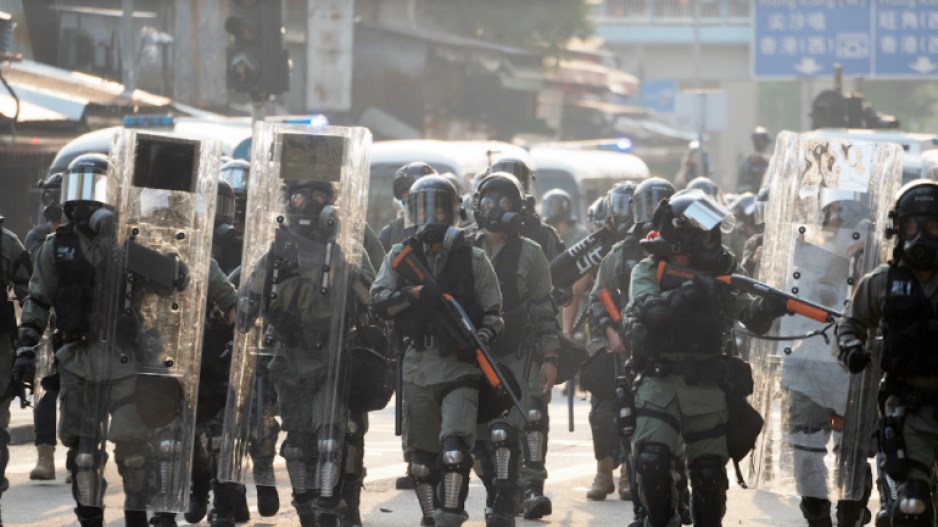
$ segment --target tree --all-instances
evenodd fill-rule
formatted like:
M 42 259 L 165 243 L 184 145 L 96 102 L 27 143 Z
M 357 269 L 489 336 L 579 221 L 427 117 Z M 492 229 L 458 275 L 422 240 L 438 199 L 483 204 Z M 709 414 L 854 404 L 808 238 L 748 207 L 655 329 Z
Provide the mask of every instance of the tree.
M 460 20 L 460 25 L 466 28 L 468 34 L 480 38 L 503 44 L 537 50 L 562 48 L 571 37 L 585 37 L 592 34 L 593 28 L 588 16 L 589 9 L 584 0 L 456 0 L 465 14 Z

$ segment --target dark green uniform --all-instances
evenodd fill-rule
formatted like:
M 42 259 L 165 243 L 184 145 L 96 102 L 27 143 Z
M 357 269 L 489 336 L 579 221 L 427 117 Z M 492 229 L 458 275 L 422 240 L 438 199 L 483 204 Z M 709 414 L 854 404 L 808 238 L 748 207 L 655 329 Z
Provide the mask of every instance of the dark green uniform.
M 14 392 L 11 383 L 11 370 L 14 354 L 14 343 L 17 336 L 15 313 L 13 303 L 8 299 L 11 290 L 21 305 L 27 298 L 28 292 L 27 287 L 32 269 L 32 263 L 29 255 L 16 235 L 7 229 L 0 227 L 0 278 L 5 296 L 0 308 L 0 416 L 0 494 L 7 489 L 8 483 L 5 477 L 6 466 L 9 459 L 8 446 L 10 439 L 7 431 L 10 421 L 10 406 Z
M 386 257 L 370 292 L 372 309 L 386 318 L 395 320 L 396 330 L 406 341 L 407 346 L 403 366 L 403 373 L 407 448 L 414 451 L 408 474 L 414 479 L 425 522 L 435 516 L 437 527 L 459 526 L 466 518 L 463 508 L 465 496 L 459 489 L 468 484 L 469 470 L 472 464 L 470 448 L 475 442 L 481 371 L 475 362 L 461 360 L 452 341 L 435 330 L 426 306 L 406 291 L 419 284 L 409 282 L 391 267 L 404 248 L 404 244 L 396 244 Z M 406 240 L 440 285 L 441 292 L 450 292 L 464 303 L 467 309 L 478 314 L 477 328 L 490 338 L 501 332 L 504 324 L 500 315 L 502 298 L 495 273 L 483 250 L 466 245 L 453 249 L 451 253 L 434 254 L 415 238 Z M 438 482 L 444 490 L 435 510 L 434 497 Z
M 934 349 L 938 331 L 938 273 L 933 273 L 925 282 L 904 263 L 883 265 L 860 280 L 837 326 L 837 336 L 841 351 L 865 345 L 877 328 L 882 330 L 884 348 L 880 360 L 885 376 L 880 386 L 881 416 L 880 448 L 885 458 L 885 472 L 900 485 L 892 512 L 892 524 L 906 526 L 933 525 L 935 521 L 933 499 L 933 469 L 938 456 L 938 366 Z M 899 458 L 903 449 L 905 461 L 893 462 Z M 918 510 L 916 503 L 921 506 L 921 512 L 913 515 L 910 511 Z
M 550 296 L 551 283 L 547 260 L 539 246 L 529 239 L 510 235 L 493 247 L 483 233 L 476 233 L 475 244 L 483 249 L 493 263 L 502 291 L 504 320 L 511 332 L 505 333 L 495 340 L 492 348 L 497 360 L 511 371 L 522 387 L 521 402 L 523 407 L 528 408 L 528 441 L 524 442 L 522 475 L 525 481 L 544 481 L 547 476 L 545 461 L 548 417 L 532 404 L 533 399 L 541 397 L 544 391 L 540 381 L 540 369 L 545 352 L 557 352 L 559 345 L 559 330 Z M 511 509 L 513 515 L 521 448 L 521 433 L 525 428 L 525 419 L 515 407 L 505 417 L 480 426 L 479 437 L 475 450 L 483 468 L 481 476 L 489 492 L 489 505 L 497 512 Z M 508 468 L 497 467 L 497 451 L 501 447 L 509 453 Z M 506 479 L 497 477 L 499 473 L 507 475 Z
M 671 464 L 681 449 L 685 451 L 693 491 L 692 512 L 698 523 L 718 526 L 725 512 L 725 494 L 728 484 L 725 468 L 728 458 L 725 430 L 728 418 L 726 397 L 722 383 L 726 376 L 727 364 L 723 357 L 732 338 L 732 325 L 739 320 L 754 332 L 765 332 L 771 324 L 773 316 L 765 311 L 761 300 L 726 289 L 705 290 L 689 283 L 678 289 L 662 291 L 657 276 L 658 259 L 646 258 L 637 264 L 632 272 L 629 293 L 631 302 L 623 313 L 624 324 L 633 344 L 632 357 L 640 376 L 635 389 L 636 425 L 632 443 L 642 501 L 648 511 L 647 526 L 680 524 L 675 512 L 677 492 L 673 484 Z M 735 271 L 735 258 L 728 258 L 725 273 Z M 653 488 L 671 487 L 671 492 L 653 492 Z

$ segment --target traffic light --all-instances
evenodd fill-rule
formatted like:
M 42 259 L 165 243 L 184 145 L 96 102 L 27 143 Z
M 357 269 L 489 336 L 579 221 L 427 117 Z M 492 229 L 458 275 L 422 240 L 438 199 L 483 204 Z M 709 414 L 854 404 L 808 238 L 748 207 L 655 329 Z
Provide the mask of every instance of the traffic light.
M 289 89 L 289 59 L 287 51 L 283 49 L 283 37 L 281 7 L 281 0 L 230 0 L 229 15 L 224 28 L 234 36 L 234 44 L 228 48 L 228 65 L 227 72 L 228 86 L 230 90 L 262 96 L 283 93 Z

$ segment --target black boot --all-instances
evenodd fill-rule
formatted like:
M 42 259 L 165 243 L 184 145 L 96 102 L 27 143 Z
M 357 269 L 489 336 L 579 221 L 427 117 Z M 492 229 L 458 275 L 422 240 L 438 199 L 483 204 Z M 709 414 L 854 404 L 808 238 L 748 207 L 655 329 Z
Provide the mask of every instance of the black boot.
M 176 517 L 175 513 L 161 512 L 157 512 L 150 520 L 149 524 L 153 526 L 162 527 L 177 527 Z
M 148 527 L 149 525 L 146 511 L 138 511 L 124 510 L 125 522 L 125 527 Z
M 552 513 L 552 504 L 550 500 L 543 492 L 544 481 L 527 481 L 525 485 L 523 512 L 524 519 L 539 519 Z
M 97 507 L 88 507 L 79 505 L 74 510 L 75 513 L 81 527 L 103 527 L 103 508 Z
M 643 506 L 639 505 L 633 507 L 633 520 L 628 527 L 643 527 L 645 523 L 645 519 L 647 518 L 647 512 Z
M 859 501 L 842 500 L 838 502 L 836 515 L 838 527 L 860 527 L 868 523 L 871 519 L 871 515 L 863 502 Z
M 346 508 L 341 514 L 339 519 L 341 527 L 362 527 L 362 523 L 360 515 L 360 502 L 362 487 L 361 482 L 346 481 L 343 487 L 342 497 L 346 504 Z
M 293 496 L 292 505 L 296 510 L 300 523 L 301 527 L 317 527 L 321 525 L 316 510 L 316 503 L 317 492 L 311 490 L 297 491 L 295 488 L 292 495 Z
M 517 482 L 509 480 L 507 483 L 497 479 L 496 488 L 496 493 L 492 509 L 492 513 L 486 518 L 486 527 L 515 527 L 516 508 Z
M 233 501 L 232 507 L 234 512 L 234 518 L 236 523 L 245 523 L 250 521 L 250 513 L 246 497 L 246 487 L 242 484 L 235 484 L 232 497 Z
M 223 483 L 215 480 L 212 482 L 213 494 L 213 504 L 212 511 L 209 516 L 211 527 L 235 527 L 235 512 L 233 506 L 237 484 L 233 483 Z
M 832 527 L 832 522 L 830 516 L 830 509 L 831 505 L 830 501 L 824 499 L 809 497 L 802 497 L 800 507 L 804 517 L 807 521 L 809 527 Z
M 273 486 L 263 486 L 259 485 L 256 487 L 257 497 L 257 503 L 258 513 L 264 517 L 270 517 L 276 515 L 279 510 L 280 503 L 277 488 Z
M 190 501 L 188 509 L 184 515 L 186 522 L 193 524 L 197 524 L 204 518 L 207 513 L 208 507 L 209 492 L 211 484 L 211 474 L 196 473 L 193 469 L 191 488 L 190 486 Z

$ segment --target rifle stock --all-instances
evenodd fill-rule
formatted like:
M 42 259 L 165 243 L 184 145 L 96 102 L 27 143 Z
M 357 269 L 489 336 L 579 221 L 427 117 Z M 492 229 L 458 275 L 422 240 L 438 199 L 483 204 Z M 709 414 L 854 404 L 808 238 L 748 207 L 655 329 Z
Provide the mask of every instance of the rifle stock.
M 665 288 L 675 288 L 687 281 L 692 281 L 698 277 L 709 277 L 719 283 L 743 292 L 766 298 L 774 297 L 784 299 L 788 310 L 793 313 L 824 323 L 832 322 L 834 318 L 842 318 L 842 313 L 818 304 L 799 298 L 754 279 L 739 274 L 712 275 L 662 261 L 658 263 L 657 277 L 659 285 Z

